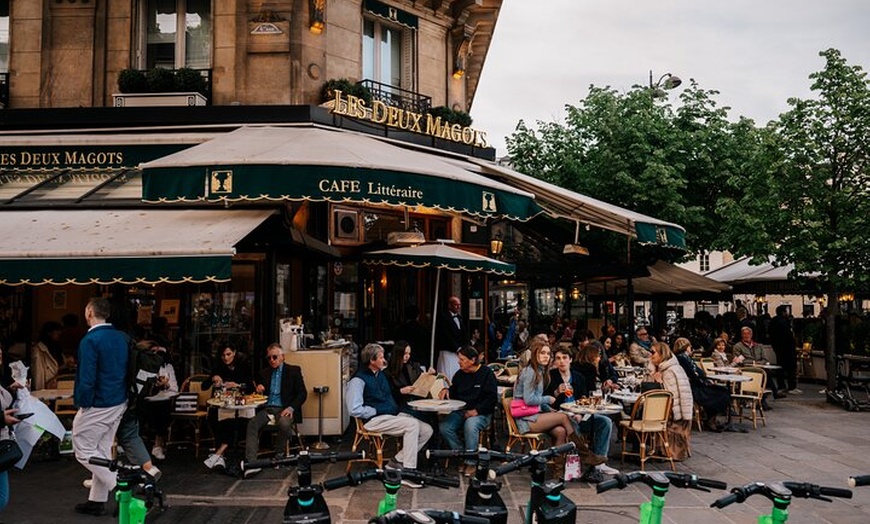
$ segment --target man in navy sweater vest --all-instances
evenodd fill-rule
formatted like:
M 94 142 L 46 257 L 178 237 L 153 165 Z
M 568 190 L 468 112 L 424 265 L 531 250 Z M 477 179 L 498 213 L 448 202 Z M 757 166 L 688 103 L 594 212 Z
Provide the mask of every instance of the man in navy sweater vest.
M 402 450 L 390 461 L 391 465 L 408 469 L 417 469 L 417 455 L 432 435 L 433 431 L 431 426 L 405 413 L 399 413 L 398 405 L 392 395 L 390 383 L 383 371 L 387 365 L 383 347 L 377 344 L 367 344 L 362 351 L 360 357 L 362 366 L 348 383 L 346 390 L 346 400 L 350 415 L 363 420 L 366 430 L 403 437 Z M 403 484 L 412 487 L 421 487 L 417 484 L 403 480 Z

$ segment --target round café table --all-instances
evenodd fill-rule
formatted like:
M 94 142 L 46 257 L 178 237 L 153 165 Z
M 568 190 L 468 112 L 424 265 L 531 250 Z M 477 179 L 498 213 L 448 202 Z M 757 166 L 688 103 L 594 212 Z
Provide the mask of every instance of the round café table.
M 59 399 L 65 399 L 73 397 L 74 393 L 74 390 L 68 389 L 43 389 L 39 390 L 31 391 L 31 395 L 44 402 Z
M 636 392 L 622 391 L 617 391 L 610 394 L 610 398 L 617 400 L 623 403 L 623 404 L 630 405 L 635 403 L 641 394 Z
M 743 382 L 747 382 L 753 380 L 752 377 L 739 374 L 709 374 L 707 378 L 729 386 L 730 392 L 735 393 L 737 385 Z M 733 422 L 733 413 L 735 409 L 734 406 L 729 406 L 727 421 L 722 431 L 747 433 L 749 430 Z
M 449 399 L 421 399 L 408 402 L 408 406 L 409 406 L 418 411 L 425 412 L 433 412 L 441 414 L 447 414 L 464 408 L 466 404 L 464 401 Z
M 577 404 L 572 402 L 560 404 L 560 408 L 565 411 L 575 414 L 584 415 L 589 414 L 612 415 L 617 414 L 623 411 L 623 406 L 618 404 L 601 404 L 595 407 Z
M 710 368 L 713 371 L 720 374 L 737 374 L 741 371 L 739 367 L 731 366 L 717 366 Z

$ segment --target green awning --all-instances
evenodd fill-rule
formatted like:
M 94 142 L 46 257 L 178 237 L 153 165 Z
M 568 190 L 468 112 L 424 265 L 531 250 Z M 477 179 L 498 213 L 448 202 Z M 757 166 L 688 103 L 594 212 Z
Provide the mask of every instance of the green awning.
M 402 267 L 427 268 L 442 269 L 466 272 L 481 272 L 498 275 L 509 276 L 515 274 L 515 265 L 493 259 L 474 253 L 439 243 L 395 248 L 370 252 L 365 254 L 363 260 L 363 264 L 386 265 L 392 265 Z
M 92 210 L 0 211 L 0 285 L 44 285 L 137 284 L 225 282 L 231 279 L 231 264 L 237 243 L 273 213 L 267 210 Z
M 403 148 L 370 136 L 345 131 L 305 126 L 301 127 L 245 127 L 189 149 L 143 164 L 143 200 L 151 202 L 317 201 L 429 208 L 486 218 L 500 218 L 524 221 L 541 212 L 532 194 L 471 172 L 434 154 Z

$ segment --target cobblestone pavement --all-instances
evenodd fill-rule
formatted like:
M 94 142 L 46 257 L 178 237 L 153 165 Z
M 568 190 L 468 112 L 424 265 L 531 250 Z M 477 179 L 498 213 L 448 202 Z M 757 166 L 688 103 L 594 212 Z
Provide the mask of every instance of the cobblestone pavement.
M 767 426 L 745 433 L 692 433 L 692 457 L 678 464 L 678 470 L 723 480 L 731 487 L 752 481 L 799 480 L 844 488 L 848 474 L 870 474 L 870 413 L 856 413 L 825 403 L 818 384 L 801 384 L 804 394 L 776 401 L 767 415 Z M 267 470 L 249 480 L 236 479 L 207 470 L 191 450 L 171 449 L 161 468 L 165 473 L 161 483 L 171 507 L 152 521 L 159 523 L 281 523 L 287 489 L 296 479 L 291 470 Z M 77 515 L 71 508 L 88 497 L 81 483 L 86 477 L 85 469 L 68 457 L 57 460 L 32 461 L 25 470 L 10 473 L 11 503 L 0 518 L 6 524 L 112 522 L 111 516 L 95 517 Z M 721 494 L 674 489 L 668 493 L 665 522 L 687 523 L 754 523 L 761 512 L 770 510 L 767 499 L 757 496 L 719 511 L 707 506 Z M 636 523 L 639 503 L 648 499 L 649 489 L 640 484 L 598 495 L 591 484 L 571 482 L 565 492 L 579 507 L 577 523 Z M 829 503 L 799 499 L 792 504 L 790 523 L 870 523 L 870 487 L 855 489 L 855 498 Z M 374 513 L 383 488 L 376 481 L 360 486 L 326 493 L 326 497 L 334 522 L 362 523 Z M 462 510 L 464 493 L 458 489 L 445 490 L 430 488 L 418 490 L 403 489 L 399 496 L 400 507 Z M 521 523 L 521 508 L 529 494 L 528 473 L 515 472 L 506 477 L 502 495 L 511 512 L 510 523 Z M 314 481 L 344 474 L 343 464 L 314 465 Z M 617 443 L 613 443 L 610 464 L 627 472 L 637 467 L 631 464 L 620 466 Z M 333 449 L 347 449 L 349 441 L 330 441 Z M 662 469 L 665 465 L 654 462 L 649 469 Z

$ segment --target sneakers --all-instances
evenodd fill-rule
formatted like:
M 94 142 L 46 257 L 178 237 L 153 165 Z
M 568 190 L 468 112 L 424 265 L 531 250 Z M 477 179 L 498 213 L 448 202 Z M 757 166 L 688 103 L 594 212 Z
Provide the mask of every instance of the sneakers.
M 216 467 L 221 467 L 226 468 L 226 463 L 224 457 L 221 455 L 216 454 L 212 454 L 204 461 L 204 465 L 210 469 L 214 469 Z
M 587 482 L 596 484 L 605 480 L 604 476 L 601 471 L 598 470 L 597 467 L 591 467 L 585 471 L 580 480 Z
M 152 449 L 151 454 L 155 459 L 160 460 L 165 460 L 166 458 L 163 447 L 159 446 L 154 446 Z
M 260 468 L 252 468 L 250 469 L 245 469 L 244 474 L 244 478 L 249 478 L 254 476 L 262 471 L 262 469 Z
M 162 472 L 157 467 L 152 465 L 150 468 L 145 470 L 145 472 L 153 478 L 155 482 L 159 481 L 162 476 Z
M 404 478 L 401 480 L 401 484 L 412 489 L 419 489 L 423 487 L 423 485 L 409 479 Z
M 594 467 L 599 472 L 603 474 L 610 475 L 617 475 L 620 473 L 619 470 L 609 466 L 606 464 L 600 464 Z
M 89 500 L 89 501 L 75 505 L 75 510 L 77 513 L 96 516 L 103 516 L 106 512 L 105 507 L 105 503 L 101 502 L 95 502 Z
M 803 393 L 802 390 L 798 389 L 799 388 L 789 389 L 788 392 L 789 394 L 800 395 Z
M 83 480 L 82 484 L 85 488 L 89 489 L 92 487 L 93 483 L 92 477 L 87 479 Z

